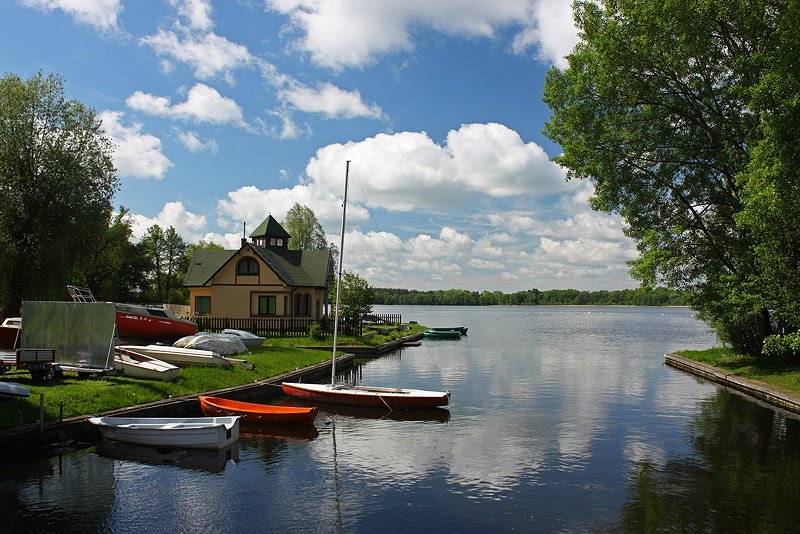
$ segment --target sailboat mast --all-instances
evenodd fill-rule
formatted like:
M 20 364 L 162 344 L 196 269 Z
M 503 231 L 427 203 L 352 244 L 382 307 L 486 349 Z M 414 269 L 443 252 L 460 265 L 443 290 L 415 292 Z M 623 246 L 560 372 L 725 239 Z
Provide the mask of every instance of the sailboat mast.
M 336 291 L 334 323 L 333 345 L 332 358 L 331 386 L 335 386 L 336 368 L 336 359 L 338 332 L 340 309 L 340 298 L 343 266 L 344 244 L 346 221 L 346 210 L 350 160 L 347 160 L 346 165 L 345 187 L 344 189 L 343 210 L 340 243 L 338 273 Z

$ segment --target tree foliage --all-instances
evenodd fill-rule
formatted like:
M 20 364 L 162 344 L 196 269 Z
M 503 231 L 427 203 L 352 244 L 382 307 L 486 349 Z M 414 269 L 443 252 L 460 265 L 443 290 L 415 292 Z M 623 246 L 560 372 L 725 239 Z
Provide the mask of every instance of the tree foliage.
M 497 305 L 625 305 L 648 306 L 678 306 L 687 304 L 686 293 L 661 287 L 651 288 L 642 287 L 635 289 L 588 291 L 572 289 L 563 289 L 543 290 L 533 289 L 508 293 L 497 291 L 475 291 L 456 289 L 424 291 L 378 288 L 374 289 L 374 304 L 425 305 L 455 305 L 474 306 Z
M 783 266 L 797 272 L 797 239 L 788 242 L 787 222 L 779 217 L 798 208 L 796 149 L 789 141 L 796 138 L 796 84 L 783 78 L 796 80 L 796 36 L 797 2 L 762 0 L 609 0 L 601 4 L 591 1 L 575 2 L 575 16 L 582 40 L 568 57 L 569 69 L 551 69 L 546 81 L 545 100 L 554 113 L 544 132 L 564 149 L 556 160 L 567 169 L 569 178 L 589 179 L 595 184 L 594 209 L 622 214 L 626 222 L 626 233 L 636 241 L 641 257 L 631 262 L 631 274 L 650 286 L 660 283 L 692 292 L 692 303 L 716 328 L 721 337 L 743 351 L 758 352 L 762 340 L 772 331 L 771 311 L 784 309 L 778 287 L 787 287 L 769 272 L 765 251 L 779 245 Z M 767 221 L 758 217 L 757 200 L 777 210 Z
M 328 248 L 325 232 L 311 208 L 295 203 L 292 208 L 288 211 L 285 219 L 282 225 L 290 236 L 288 248 L 295 250 L 323 250 Z
M 119 185 L 111 159 L 112 143 L 102 130 L 101 123 L 95 112 L 79 102 L 65 98 L 62 78 L 52 74 L 46 76 L 40 72 L 25 81 L 13 73 L 0 77 L 0 230 L 0 299 L 6 315 L 19 314 L 22 300 L 63 299 L 75 267 L 83 264 L 91 254 L 96 241 L 107 229 L 114 195 Z
M 152 302 L 185 304 L 188 300 L 188 295 L 186 289 L 182 288 L 183 278 L 188 269 L 189 259 L 187 255 L 187 244 L 171 225 L 166 231 L 157 224 L 149 227 L 140 242 L 146 257 L 149 261 L 149 268 L 147 272 L 147 277 L 150 285 L 148 295 L 148 299 Z
M 86 263 L 76 270 L 74 284 L 90 288 L 98 300 L 122 302 L 133 302 L 141 300 L 147 287 L 145 273 L 150 267 L 142 245 L 132 242 L 132 222 L 125 207 L 121 207 L 119 212 L 109 218 L 107 230 L 93 242 Z
M 373 288 L 369 284 L 366 279 L 354 273 L 344 272 L 342 279 L 342 285 L 340 295 L 340 314 L 344 319 L 348 321 L 359 318 L 372 311 L 372 305 L 374 298 Z

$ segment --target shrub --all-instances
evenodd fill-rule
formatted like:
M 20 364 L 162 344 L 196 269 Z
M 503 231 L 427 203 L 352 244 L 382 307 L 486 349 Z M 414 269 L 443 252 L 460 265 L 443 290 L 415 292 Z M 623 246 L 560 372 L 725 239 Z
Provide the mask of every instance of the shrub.
M 318 322 L 313 322 L 309 327 L 308 333 L 310 337 L 316 340 L 323 340 L 325 337 L 321 324 Z
M 800 331 L 795 333 L 784 335 L 775 335 L 767 337 L 764 341 L 762 350 L 762 354 L 766 357 L 772 360 L 779 360 L 796 363 L 800 363 Z

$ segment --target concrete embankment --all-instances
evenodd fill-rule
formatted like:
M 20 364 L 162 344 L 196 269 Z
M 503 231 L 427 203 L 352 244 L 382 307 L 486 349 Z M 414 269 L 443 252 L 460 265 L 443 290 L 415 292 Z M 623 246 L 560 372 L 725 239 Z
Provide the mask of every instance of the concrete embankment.
M 738 391 L 745 393 L 755 398 L 794 413 L 800 414 L 800 395 L 784 389 L 757 381 L 743 378 L 731 372 L 689 359 L 673 353 L 668 353 L 663 356 L 667 365 L 683 370 Z

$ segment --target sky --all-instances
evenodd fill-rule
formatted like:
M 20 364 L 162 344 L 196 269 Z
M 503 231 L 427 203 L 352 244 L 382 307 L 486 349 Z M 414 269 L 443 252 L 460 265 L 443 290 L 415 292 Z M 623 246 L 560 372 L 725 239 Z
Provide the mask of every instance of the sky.
M 346 163 L 350 163 L 343 269 L 363 276 L 372 286 L 424 290 L 451 288 L 511 292 L 534 288 L 596 290 L 636 287 L 624 263 L 638 255 L 618 216 L 593 212 L 587 203 L 593 190 L 590 182 L 565 180 L 565 171 L 551 160 L 561 149 L 541 133 L 551 113 L 542 100 L 544 78 L 551 67 L 566 68 L 565 57 L 578 41 L 568 0 L 6 0 L 0 4 L 0 70 L 27 78 L 39 71 L 62 75 L 67 97 L 82 101 L 97 112 L 116 147 L 113 156 L 121 186 L 113 202 L 130 210 L 137 240 L 151 224 L 174 227 L 187 242 L 212 241 L 232 250 L 270 214 L 281 222 L 295 202 L 313 209 L 330 242 L 339 244 Z

